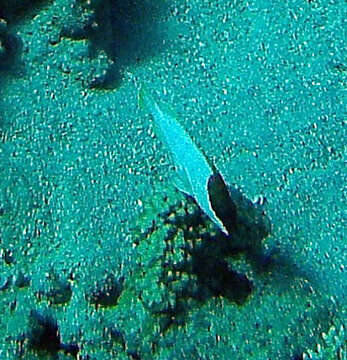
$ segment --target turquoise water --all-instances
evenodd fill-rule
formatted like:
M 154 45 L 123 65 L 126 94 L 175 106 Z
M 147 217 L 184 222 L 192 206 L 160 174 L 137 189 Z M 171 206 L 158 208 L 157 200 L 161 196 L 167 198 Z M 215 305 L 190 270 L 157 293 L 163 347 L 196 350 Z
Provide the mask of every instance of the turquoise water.
M 345 359 L 346 282 L 345 267 L 346 230 L 345 113 L 346 55 L 343 1 L 163 1 L 95 1 L 91 4 L 69 0 L 22 2 L 0 0 L 0 189 L 0 359 L 302 359 Z M 216 165 L 232 188 L 242 210 L 242 224 L 234 239 L 225 239 L 201 213 L 195 204 L 173 188 L 174 166 L 166 148 L 154 134 L 152 118 L 138 107 L 137 87 L 144 83 L 153 96 L 179 113 L 181 124 L 204 154 Z M 249 201 L 266 197 L 265 207 L 255 209 Z

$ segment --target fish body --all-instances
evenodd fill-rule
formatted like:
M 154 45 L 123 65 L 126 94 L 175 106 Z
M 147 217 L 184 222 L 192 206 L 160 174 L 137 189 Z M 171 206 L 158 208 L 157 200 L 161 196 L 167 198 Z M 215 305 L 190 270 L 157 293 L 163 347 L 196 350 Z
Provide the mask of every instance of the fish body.
M 218 227 L 222 231 L 227 235 L 229 234 L 221 219 L 216 214 L 216 212 L 211 203 L 211 190 L 216 182 L 218 187 L 222 186 L 226 188 L 225 182 L 213 165 L 210 165 L 203 153 L 198 148 L 180 123 L 177 116 L 168 105 L 156 102 L 146 89 L 141 88 L 139 92 L 139 104 L 150 112 L 153 117 L 155 126 L 155 131 L 170 152 L 177 169 L 178 175 L 176 186 L 179 190 L 192 197 L 203 211 Z

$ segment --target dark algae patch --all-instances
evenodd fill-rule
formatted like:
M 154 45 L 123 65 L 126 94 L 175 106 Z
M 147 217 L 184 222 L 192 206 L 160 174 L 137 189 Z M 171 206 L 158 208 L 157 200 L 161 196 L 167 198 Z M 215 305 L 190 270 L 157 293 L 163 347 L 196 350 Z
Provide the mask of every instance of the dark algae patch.
M 90 88 L 105 89 L 113 89 L 121 85 L 122 72 L 132 65 L 141 63 L 161 52 L 165 42 L 159 21 L 166 16 L 167 4 L 163 1 L 150 1 L 128 0 L 121 1 L 103 0 L 89 2 L 83 1 L 76 1 L 73 5 L 73 10 L 66 24 L 62 28 L 59 36 L 76 40 L 88 39 L 89 45 L 90 58 L 96 58 L 101 51 L 107 55 L 108 65 L 102 74 L 95 74 L 88 84 Z

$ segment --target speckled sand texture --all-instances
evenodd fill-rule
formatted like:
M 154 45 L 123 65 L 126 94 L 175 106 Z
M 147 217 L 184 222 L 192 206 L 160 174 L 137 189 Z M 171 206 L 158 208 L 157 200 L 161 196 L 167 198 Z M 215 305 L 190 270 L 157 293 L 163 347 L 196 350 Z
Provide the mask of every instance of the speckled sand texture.
M 346 37 L 344 0 L 243 1 L 235 0 L 95 0 L 0 1 L 0 359 L 77 359 L 84 360 L 139 359 L 144 360 L 197 359 L 245 360 L 346 359 L 346 210 L 345 131 Z M 232 240 L 219 233 L 193 202 L 173 188 L 174 167 L 166 148 L 154 134 L 151 116 L 137 106 L 138 87 L 143 83 L 155 98 L 170 106 L 180 115 L 182 125 L 198 146 L 223 174 L 240 208 L 240 224 Z M 266 202 L 255 207 L 251 201 Z

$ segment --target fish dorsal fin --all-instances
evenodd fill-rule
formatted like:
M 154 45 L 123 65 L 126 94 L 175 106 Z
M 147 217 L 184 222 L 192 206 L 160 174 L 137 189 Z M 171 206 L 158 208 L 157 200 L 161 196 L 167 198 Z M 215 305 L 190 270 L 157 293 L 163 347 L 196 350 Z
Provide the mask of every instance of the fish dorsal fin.
M 176 188 L 183 193 L 192 197 L 193 195 L 193 191 L 191 186 L 191 182 L 187 173 L 186 169 L 182 167 L 177 167 L 176 170 L 176 175 L 173 181 Z

